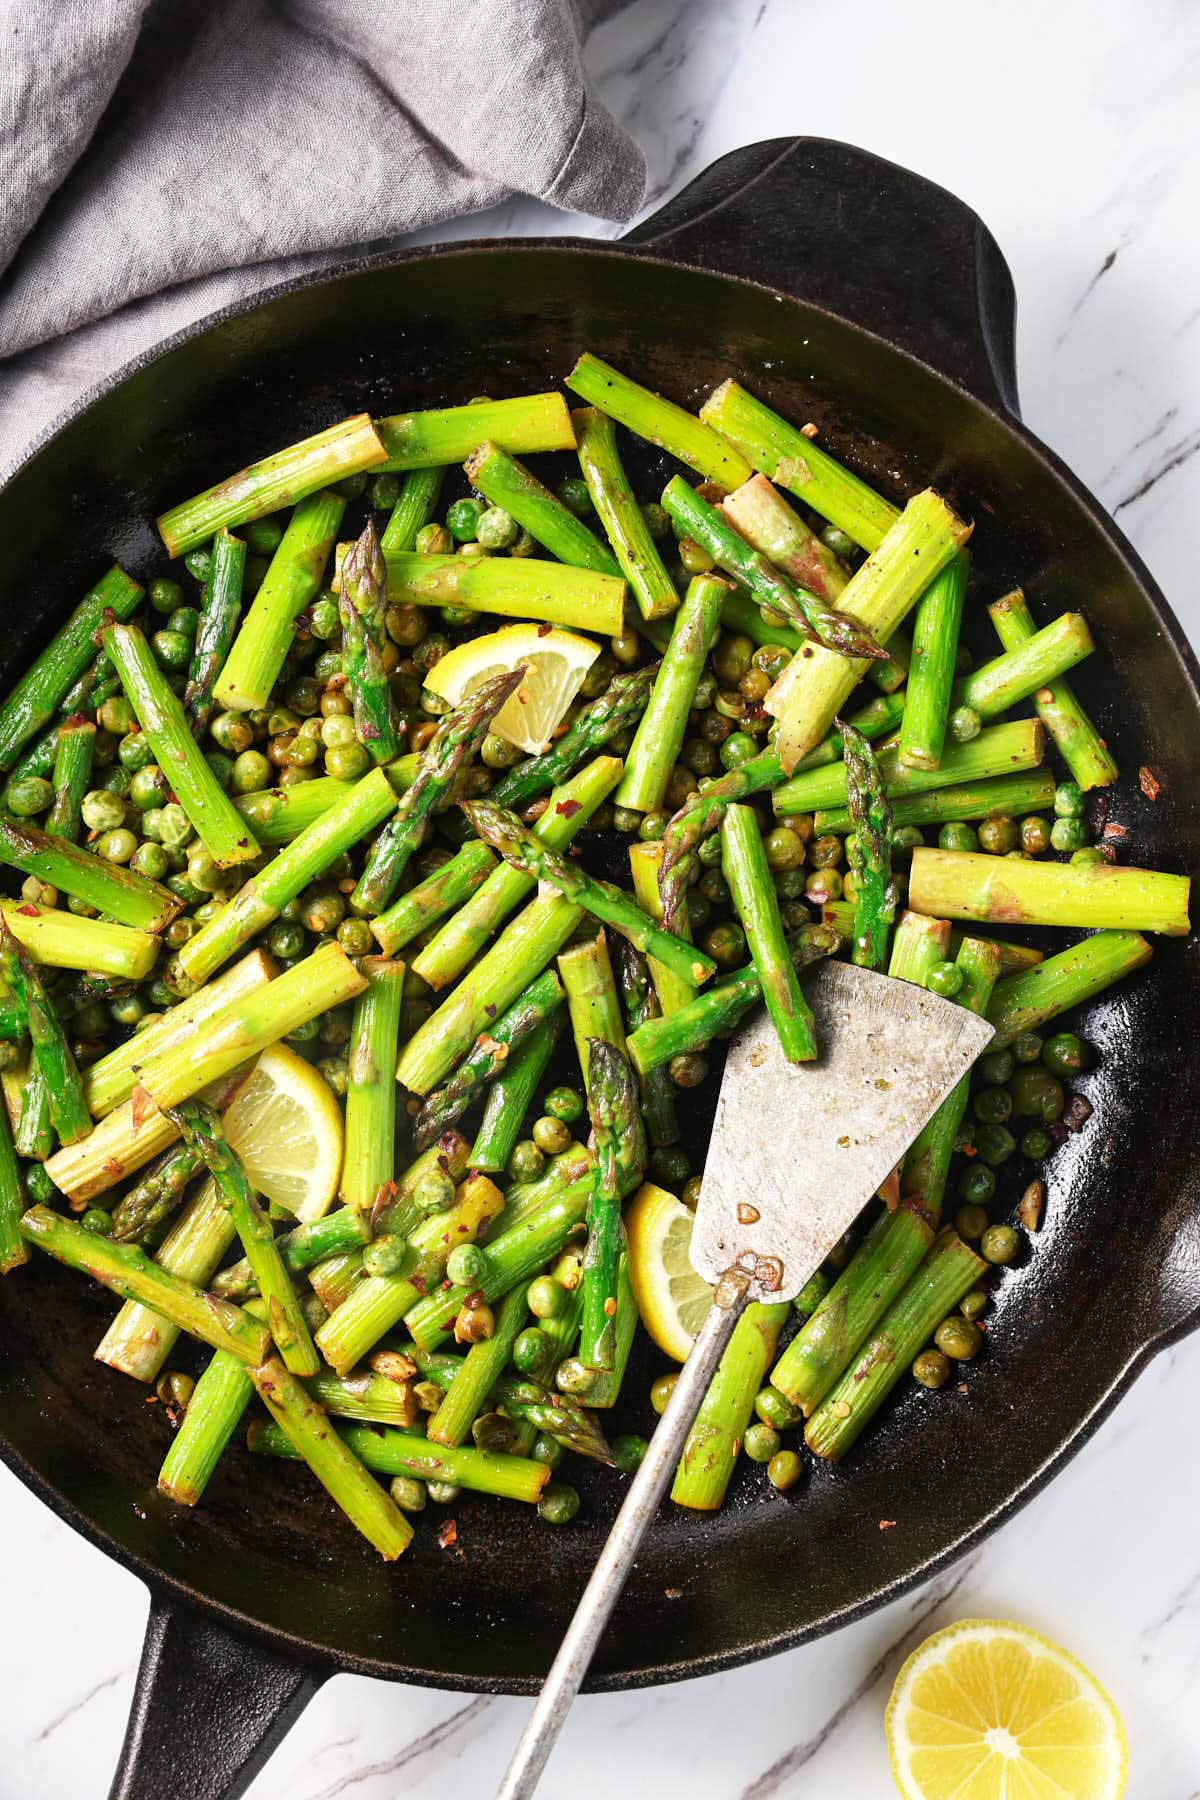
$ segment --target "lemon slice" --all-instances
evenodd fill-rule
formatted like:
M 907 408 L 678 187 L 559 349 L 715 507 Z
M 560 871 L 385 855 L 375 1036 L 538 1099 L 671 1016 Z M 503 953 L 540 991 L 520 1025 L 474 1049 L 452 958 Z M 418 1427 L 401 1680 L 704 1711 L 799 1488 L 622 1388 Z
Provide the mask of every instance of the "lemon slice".
M 694 1217 L 676 1196 L 648 1182 L 639 1189 L 625 1215 L 631 1285 L 643 1324 L 656 1345 L 679 1363 L 685 1361 L 711 1304 L 711 1287 L 693 1268 L 688 1257 Z
M 1005 1621 L 964 1620 L 933 1635 L 911 1655 L 899 1673 L 887 1710 L 886 1726 L 893 1773 L 904 1800 L 1053 1800 L 1120 1800 L 1128 1778 L 1128 1747 L 1121 1717 L 1101 1687 L 1077 1660 L 1030 1629 Z
M 599 654 L 599 646 L 580 634 L 552 627 L 518 624 L 469 640 L 443 656 L 425 678 L 427 687 L 455 706 L 486 681 L 525 663 L 527 672 L 519 688 L 494 717 L 490 730 L 527 753 L 538 755 L 548 748 L 552 735 L 577 694 L 589 668 Z
M 290 1210 L 300 1222 L 311 1222 L 326 1214 L 337 1191 L 342 1165 L 343 1127 L 339 1104 L 323 1077 L 297 1053 L 280 1043 L 264 1052 L 224 1113 L 224 1124 L 229 1143 L 239 1157 L 254 1188 L 267 1199 Z

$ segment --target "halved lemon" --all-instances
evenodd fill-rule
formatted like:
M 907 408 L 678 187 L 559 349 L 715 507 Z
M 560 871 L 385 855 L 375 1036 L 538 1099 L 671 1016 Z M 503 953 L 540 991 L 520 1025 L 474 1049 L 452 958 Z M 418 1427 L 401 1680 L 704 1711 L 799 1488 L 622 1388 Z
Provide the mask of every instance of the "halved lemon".
M 599 654 L 599 646 L 588 638 L 563 629 L 519 623 L 467 641 L 442 656 L 426 677 L 426 686 L 455 706 L 490 678 L 526 664 L 526 674 L 517 690 L 494 717 L 490 731 L 530 754 L 539 754 L 548 748 L 552 736 L 578 692 L 590 666 Z
M 893 1774 L 904 1800 L 1048 1800 L 1120 1800 L 1128 1779 L 1128 1746 L 1120 1714 L 1098 1683 L 1076 1659 L 1032 1630 L 1007 1621 L 964 1620 L 933 1635 L 911 1655 L 899 1673 L 887 1710 L 886 1727 Z
M 625 1213 L 630 1279 L 642 1322 L 657 1347 L 680 1363 L 685 1362 L 711 1304 L 711 1287 L 693 1268 L 688 1257 L 694 1217 L 677 1197 L 649 1182 L 641 1187 Z
M 223 1115 L 227 1139 L 244 1166 L 250 1182 L 261 1195 L 291 1211 L 300 1222 L 310 1222 L 326 1214 L 335 1196 L 340 1178 L 343 1149 L 343 1121 L 337 1099 L 321 1075 L 297 1053 L 280 1043 L 264 1051 Z

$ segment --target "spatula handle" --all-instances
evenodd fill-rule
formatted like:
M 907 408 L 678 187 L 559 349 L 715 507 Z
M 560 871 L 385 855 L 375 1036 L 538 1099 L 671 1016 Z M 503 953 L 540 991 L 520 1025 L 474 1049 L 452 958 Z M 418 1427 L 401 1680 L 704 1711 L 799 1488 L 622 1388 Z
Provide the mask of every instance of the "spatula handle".
M 529 1800 L 585 1676 L 602 1633 L 617 1602 L 646 1531 L 671 1480 L 691 1426 L 748 1297 L 749 1279 L 739 1271 L 730 1271 L 716 1287 L 712 1305 L 616 1519 L 497 1794 L 497 1800 Z

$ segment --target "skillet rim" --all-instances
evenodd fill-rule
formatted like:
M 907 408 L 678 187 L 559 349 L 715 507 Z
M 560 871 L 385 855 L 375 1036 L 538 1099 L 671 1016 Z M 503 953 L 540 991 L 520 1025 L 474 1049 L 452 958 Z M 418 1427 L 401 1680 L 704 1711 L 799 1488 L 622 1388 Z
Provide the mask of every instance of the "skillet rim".
M 1042 442 L 1015 412 L 997 407 L 886 336 L 833 310 L 764 281 L 613 241 L 567 236 L 482 238 L 374 252 L 286 278 L 200 318 L 141 353 L 89 389 L 38 434 L 0 484 L 2 497 L 30 463 L 90 408 L 169 353 L 272 302 L 327 283 L 423 261 L 478 257 L 485 253 L 588 253 L 729 283 L 766 294 L 857 333 L 913 366 L 914 373 L 944 385 L 1017 439 L 1021 452 L 1043 465 L 1124 564 L 1182 665 L 1195 707 L 1200 711 L 1200 660 L 1161 588 L 1120 526 L 1057 453 Z M 584 1692 L 615 1692 L 695 1678 L 746 1665 L 815 1640 L 864 1617 L 938 1575 L 1014 1516 L 1087 1444 L 1156 1352 L 1200 1329 L 1200 1297 L 1190 1312 L 1141 1338 L 1091 1409 L 1071 1425 L 1055 1449 L 1003 1502 L 932 1555 L 857 1600 L 813 1622 L 731 1649 L 695 1654 L 645 1668 L 588 1676 Z M 7 1440 L 0 1426 L 0 1461 L 59 1518 L 118 1564 L 140 1578 L 155 1596 L 170 1598 L 234 1634 L 282 1651 L 320 1677 L 346 1672 L 448 1691 L 531 1696 L 540 1690 L 536 1679 L 457 1675 L 326 1648 L 212 1598 L 160 1569 L 147 1557 L 115 1541 Z

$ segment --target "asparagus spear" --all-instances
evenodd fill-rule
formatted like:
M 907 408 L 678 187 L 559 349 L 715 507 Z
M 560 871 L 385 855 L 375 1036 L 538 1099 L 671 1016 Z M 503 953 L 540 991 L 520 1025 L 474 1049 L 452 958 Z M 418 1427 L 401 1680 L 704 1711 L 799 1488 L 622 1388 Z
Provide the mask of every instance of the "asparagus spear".
M 853 960 L 856 965 L 878 970 L 886 960 L 888 933 L 895 916 L 898 894 L 892 871 L 893 815 L 885 793 L 879 766 L 866 739 L 845 721 L 841 726 L 844 749 L 849 809 L 854 832 L 848 846 L 849 861 L 856 879 Z
M 400 801 L 389 824 L 372 845 L 352 899 L 361 913 L 379 913 L 387 906 L 411 858 L 427 835 L 430 814 L 447 798 L 458 772 L 477 753 L 492 719 L 518 686 L 526 671 L 523 665 L 488 680 L 441 720 L 422 757 L 418 773 Z
M 131 1099 L 109 1113 L 81 1143 L 58 1151 L 47 1167 L 57 1186 L 72 1199 L 83 1200 L 110 1189 L 174 1141 L 175 1129 L 160 1109 L 178 1104 L 260 1054 L 262 1050 L 329 1009 L 356 997 L 366 982 L 336 943 L 327 943 L 262 988 L 236 997 L 205 1021 L 189 1042 L 166 1044 L 135 1068 L 139 1083 Z
M 583 522 L 521 464 L 497 444 L 489 441 L 481 445 L 463 464 L 467 480 L 493 505 L 504 509 L 525 530 L 555 557 L 570 565 L 620 577 L 622 572 L 616 559 Z
M 120 683 L 106 654 L 101 650 L 68 689 L 57 707 L 57 715 L 43 732 L 29 743 L 13 765 L 9 778 L 10 783 L 30 775 L 49 776 L 52 772 L 58 745 L 58 733 L 64 721 L 77 715 L 95 711 L 108 699 L 120 691 Z
M 353 790 L 355 782 L 331 777 L 319 777 L 287 787 L 263 790 L 243 796 L 236 803 L 238 810 L 251 826 L 263 848 L 276 848 L 288 844 Z M 397 759 L 385 769 L 387 777 L 398 798 L 405 792 L 415 778 L 420 762 L 419 754 L 413 753 Z
M 677 527 L 707 550 L 721 568 L 749 588 L 754 597 L 790 622 L 803 636 L 844 657 L 886 660 L 886 652 L 855 615 L 840 610 L 790 581 L 760 551 L 754 550 L 717 509 L 711 506 L 678 475 L 663 490 L 662 503 Z
M 396 1071 L 397 1081 L 414 1093 L 424 1095 L 451 1071 L 472 1043 L 554 957 L 583 917 L 583 910 L 558 894 L 540 896 L 529 903 L 436 1011 L 424 1021 L 400 1053 Z
M 897 518 L 897 509 L 817 446 L 805 432 L 787 422 L 731 379 L 716 388 L 701 409 L 700 418 L 740 451 L 753 467 L 796 494 L 808 506 L 869 551 L 874 551 Z
M 32 1054 L 27 1062 L 5 1070 L 2 1077 L 6 1104 L 12 1121 L 15 1147 L 20 1156 L 45 1163 L 54 1148 L 54 1136 L 50 1115 L 49 1091 L 39 1063 Z
M 651 981 L 646 958 L 625 940 L 618 938 L 615 946 L 618 981 L 628 1028 L 632 1033 L 648 1022 L 661 1017 L 661 1007 Z M 675 1087 L 665 1067 L 661 1066 L 640 1074 L 641 1107 L 650 1141 L 657 1147 L 674 1144 L 678 1141 L 679 1132 L 675 1103 Z M 627 1039 L 623 1047 L 628 1051 Z
M 297 1226 L 276 1238 L 277 1246 L 290 1272 L 300 1273 L 335 1255 L 341 1255 L 361 1248 L 369 1241 L 371 1234 L 371 1218 L 349 1206 L 340 1206 L 318 1220 Z M 257 1282 L 248 1260 L 244 1259 L 219 1272 L 212 1280 L 212 1290 L 225 1298 L 243 1301 L 257 1293 Z
M 545 1389 L 539 1382 L 511 1373 L 501 1374 L 492 1390 L 491 1399 L 502 1407 L 507 1415 L 553 1437 L 568 1450 L 611 1466 L 613 1460 L 611 1451 L 591 1412 L 567 1396 Z M 399 1353 L 412 1359 L 423 1379 L 432 1382 L 448 1393 L 465 1363 L 465 1359 L 446 1352 L 424 1350 L 411 1341 L 400 1344 Z M 602 1375 L 588 1392 L 589 1402 L 602 1381 L 609 1378 Z M 542 1328 L 554 1325 L 559 1321 L 545 1321 Z
M 968 569 L 967 551 L 960 551 L 932 582 L 918 605 L 914 630 L 914 648 L 900 738 L 899 759 L 901 766 L 916 768 L 938 768 L 943 751 Z
M 385 557 L 391 599 L 425 607 L 455 606 L 478 612 L 539 621 L 603 635 L 616 635 L 622 630 L 625 582 L 618 576 L 539 559 L 461 557 L 453 554 L 422 555 L 392 552 Z
M 356 1452 L 355 1431 L 362 1430 L 371 1437 L 376 1427 L 354 1428 L 343 1434 L 331 1430 L 324 1410 L 278 1358 L 273 1357 L 252 1371 L 253 1385 L 290 1450 L 305 1461 L 318 1480 L 349 1519 L 385 1560 L 395 1560 L 407 1547 L 413 1536 L 412 1527 L 390 1496 L 368 1472 Z
M 85 971 L 94 976 L 110 976 L 129 981 L 140 981 L 149 975 L 159 952 L 159 939 L 148 933 L 77 916 L 62 909 L 49 909 L 29 903 L 0 902 L 0 916 L 17 942 L 39 965 Z
M 142 932 L 160 933 L 180 911 L 182 904 L 168 889 L 127 867 L 106 860 L 73 843 L 66 836 L 52 836 L 23 820 L 0 818 L 0 863 L 24 871 L 111 916 L 118 923 Z
M 479 1493 L 535 1504 L 552 1473 L 547 1465 L 526 1458 L 469 1448 L 432 1445 L 426 1439 L 376 1427 L 351 1425 L 329 1435 L 361 1460 L 365 1467 L 387 1476 L 408 1475 L 421 1480 L 449 1483 Z M 250 1428 L 249 1447 L 255 1453 L 282 1456 L 297 1453 L 283 1433 L 257 1421 Z
M 311 493 L 297 505 L 250 607 L 243 620 L 214 688 L 215 701 L 224 708 L 241 712 L 265 707 L 291 645 L 295 618 L 316 596 L 327 560 L 335 542 L 346 503 L 336 494 L 324 491 Z
M 660 882 L 663 852 L 661 844 L 637 842 L 629 847 L 629 859 L 634 893 L 641 910 L 685 941 L 691 940 L 691 926 L 686 906 L 679 906 L 678 915 L 668 925 Z M 651 955 L 647 958 L 653 984 L 664 1016 L 669 1016 L 695 999 L 697 983 L 680 976 L 678 972 Z
M 8 1273 L 29 1260 L 28 1251 L 19 1231 L 19 1223 L 26 1204 L 26 1197 L 5 1107 L 0 1107 L 0 1275 Z
M 591 353 L 584 353 L 566 378 L 566 385 L 587 402 L 613 418 L 644 439 L 667 451 L 706 479 L 729 490 L 743 483 L 753 472 L 748 463 L 724 438 L 683 408 L 646 389 Z
M 182 1420 L 159 1472 L 158 1491 L 178 1505 L 193 1506 L 199 1504 L 207 1486 L 254 1393 L 254 1385 L 243 1361 L 227 1352 L 216 1352 L 197 1382 Z
M 766 1305 L 752 1301 L 738 1321 L 686 1441 L 670 1495 L 677 1505 L 696 1510 L 715 1511 L 722 1505 L 751 1416 L 755 1398 L 774 1353 L 789 1307 L 786 1302 Z
M 840 560 L 805 523 L 766 477 L 758 472 L 721 502 L 720 512 L 752 548 L 762 553 L 799 587 L 828 602 L 836 601 L 851 577 Z
M 380 540 L 384 554 L 413 551 L 418 531 L 434 516 L 446 472 L 445 465 L 411 469 L 405 476 L 399 495 Z
M 192 1100 L 164 1109 L 190 1149 L 203 1161 L 214 1181 L 218 1198 L 228 1209 L 266 1306 L 266 1318 L 270 1333 L 288 1369 L 294 1374 L 311 1375 L 318 1370 L 319 1360 L 289 1274 L 275 1242 L 270 1221 L 226 1139 L 216 1110 L 203 1102 Z
M 497 867 L 497 859 L 487 846 L 473 841 L 465 845 L 454 858 L 408 891 L 370 922 L 370 928 L 385 955 L 393 955 L 416 937 L 428 931 L 439 919 L 456 910 L 478 890 Z
M 730 888 L 736 912 L 743 923 L 768 1010 L 787 1061 L 795 1063 L 813 1060 L 817 1054 L 814 1018 L 800 987 L 790 954 L 755 812 L 745 806 L 730 806 L 722 823 L 722 870 Z
M 471 1347 L 428 1426 L 427 1436 L 431 1443 L 454 1447 L 464 1442 L 497 1380 L 504 1374 L 516 1339 L 528 1320 L 527 1284 L 519 1284 L 503 1300 L 496 1311 L 494 1334 Z
M 180 701 L 172 691 L 143 634 L 135 626 L 121 625 L 104 630 L 103 642 L 117 669 L 123 686 L 158 762 L 198 836 L 220 869 L 254 859 L 260 849 L 247 824 L 225 794 L 191 732 Z
M 221 1301 L 154 1262 L 137 1246 L 115 1244 L 40 1205 L 29 1208 L 20 1221 L 21 1236 L 59 1261 L 90 1276 L 120 1296 L 153 1308 L 181 1329 L 217 1349 L 226 1349 L 246 1363 L 257 1364 L 269 1350 L 269 1331 L 232 1303 Z
M 965 543 L 971 531 L 936 493 L 928 489 L 911 500 L 880 543 L 854 575 L 841 596 L 841 606 L 885 645 L 925 588 Z M 798 761 L 822 739 L 868 666 L 863 660 L 835 657 L 822 648 L 810 646 L 811 655 L 794 657 L 766 697 L 765 709 L 780 721 L 777 744 L 785 773 L 792 773 Z
M 630 1279 L 628 1253 L 622 1250 L 618 1268 L 615 1311 L 612 1318 L 614 1341 L 612 1368 L 598 1372 L 583 1397 L 588 1412 L 607 1410 L 615 1405 L 619 1397 L 640 1318 Z
M 672 1014 L 647 1020 L 628 1035 L 627 1046 L 631 1061 L 643 1077 L 664 1066 L 677 1055 L 703 1049 L 714 1037 L 731 1030 L 762 998 L 762 984 L 753 963 L 726 976 Z M 797 970 L 838 950 L 841 934 L 828 925 L 805 925 L 787 939 L 789 954 Z
M 459 463 L 490 439 L 515 455 L 575 448 L 575 441 L 567 406 L 560 392 L 550 392 L 494 401 L 473 402 L 467 405 L 392 415 L 375 421 L 387 452 L 385 470 L 427 469 L 431 466 Z
M 847 1452 L 942 1319 L 987 1272 L 988 1264 L 948 1229 L 939 1236 L 929 1254 L 881 1320 L 873 1337 L 864 1347 L 858 1361 L 829 1392 L 807 1426 L 805 1436 L 809 1448 L 817 1455 L 837 1462 Z
M 686 979 L 698 985 L 712 975 L 716 965 L 704 953 L 655 925 L 619 888 L 591 876 L 549 848 L 512 813 L 488 801 L 464 802 L 463 809 L 476 833 L 523 873 L 552 884 L 569 900 L 608 924 Z
M 999 968 L 1002 976 L 1025 971 L 1041 963 L 1046 957 L 1042 950 L 1005 941 L 984 939 L 976 932 L 965 932 L 961 926 L 953 926 L 950 931 L 950 947 L 947 955 L 955 956 L 968 935 L 980 942 L 994 942 L 999 956 Z
M 589 1043 L 599 1038 L 624 1054 L 625 1037 L 616 986 L 605 933 L 602 929 L 596 936 L 561 953 L 558 959 L 558 969 L 566 995 L 576 1052 L 590 1107 L 592 1093 Z
M 622 466 L 617 448 L 614 422 L 604 413 L 591 407 L 574 411 L 571 416 L 577 438 L 580 466 L 595 508 L 602 521 L 615 555 L 644 620 L 656 620 L 675 612 L 679 598 Z
M 1052 924 L 1056 926 L 1101 927 L 1184 935 L 1190 930 L 1188 908 L 1190 883 L 1188 876 L 1104 863 L 1089 865 L 997 859 L 983 854 L 917 848 L 913 854 L 910 882 L 910 903 L 915 909 L 946 917 L 1020 925 Z
M 81 714 L 72 714 L 58 727 L 53 776 L 55 797 L 46 822 L 47 835 L 77 843 L 82 833 L 81 802 L 90 785 L 96 730 L 94 723 Z
M 994 817 L 1021 817 L 1053 805 L 1056 784 L 1052 769 L 1043 768 L 940 788 L 934 791 L 902 793 L 889 800 L 895 828 Z M 818 808 L 812 816 L 816 833 L 847 833 L 855 827 L 848 807 L 837 807 L 827 810 Z
M 529 1277 L 560 1252 L 582 1226 L 591 1195 L 592 1179 L 588 1175 L 534 1208 L 488 1243 L 487 1270 L 477 1289 L 489 1304 Z M 426 1350 L 436 1349 L 449 1333 L 462 1306 L 474 1289 L 453 1286 L 433 1291 L 409 1307 L 404 1316 L 405 1325 L 415 1342 Z
M 540 974 L 493 1025 L 479 1035 L 447 1085 L 427 1095 L 414 1123 L 414 1142 L 422 1150 L 466 1112 L 482 1086 L 503 1070 L 510 1055 L 521 1048 L 543 1024 L 552 1018 L 563 997 L 562 984 L 551 969 Z
M 505 1169 L 520 1134 L 522 1123 L 555 1045 L 562 1011 L 556 1008 L 554 1013 L 537 1028 L 516 1054 L 508 1059 L 490 1083 L 478 1131 L 470 1153 L 470 1166 L 479 1171 L 495 1173 Z
M 11 770 L 23 746 L 53 719 L 62 700 L 95 658 L 96 634 L 109 619 L 129 619 L 143 598 L 143 589 L 115 564 L 82 599 L 68 620 L 0 705 L 0 770 Z
M 298 502 L 350 475 L 381 466 L 385 457 L 384 445 L 370 418 L 364 412 L 262 459 L 160 516 L 156 523 L 169 556 L 175 558 L 212 538 L 222 528 L 232 528 Z
M 502 861 L 488 876 L 480 890 L 449 920 L 433 940 L 413 959 L 412 970 L 437 991 L 453 981 L 484 947 L 499 925 L 520 901 L 533 892 L 537 882 Z M 563 851 L 612 791 L 620 777 L 623 765 L 618 757 L 599 756 L 551 793 L 547 805 L 534 827 L 535 834 L 553 849 Z
M 377 769 L 362 777 L 343 798 L 319 817 L 245 883 L 233 899 L 181 947 L 178 964 L 191 981 L 202 983 L 224 962 L 279 917 L 280 912 L 348 850 L 374 830 L 397 809 L 398 801 L 384 771 Z
M 398 1381 L 382 1374 L 371 1372 L 341 1378 L 323 1369 L 305 1382 L 306 1390 L 332 1415 L 361 1422 L 412 1428 L 420 1411 L 411 1381 Z
M 660 664 L 650 698 L 640 720 L 626 760 L 624 775 L 615 797 L 616 804 L 649 813 L 661 808 L 671 771 L 682 745 L 690 711 L 718 625 L 727 583 L 713 574 L 694 577 L 674 619 L 670 640 Z
M 347 1374 L 388 1331 L 428 1293 L 434 1293 L 443 1279 L 449 1254 L 460 1244 L 470 1243 L 501 1211 L 505 1202 L 499 1188 L 485 1176 L 476 1175 L 461 1184 L 451 1209 L 435 1216 L 426 1235 L 434 1240 L 414 1249 L 413 1263 L 406 1272 L 365 1277 L 356 1282 L 351 1292 L 320 1327 L 316 1335 L 317 1348 L 338 1374 Z
M 906 910 L 901 915 L 893 938 L 891 954 L 887 972 L 893 979 L 903 979 L 923 988 L 927 985 L 928 975 L 937 964 L 950 958 L 951 929 L 947 921 Z
M 356 735 L 377 764 L 391 761 L 399 752 L 401 731 L 383 659 L 387 639 L 384 621 L 387 604 L 387 582 L 385 564 L 373 520 L 369 517 L 363 531 L 342 562 L 339 613 L 343 627 L 342 646 L 343 671 L 352 695 Z
M 980 731 L 973 740 L 948 746 L 937 769 L 908 768 L 900 763 L 896 745 L 877 752 L 887 798 L 894 801 L 902 796 L 926 793 L 963 783 L 980 781 L 1037 767 L 1044 757 L 1045 734 L 1038 720 L 1030 719 L 1009 721 Z M 798 773 L 774 791 L 771 803 L 780 817 L 845 806 L 847 799 L 847 769 L 844 761 L 833 762 Z
M 630 727 L 645 710 L 657 671 L 652 665 L 616 675 L 603 693 L 583 707 L 550 750 L 516 765 L 498 781 L 490 794 L 495 803 L 518 811 L 539 794 L 565 780 L 592 751 L 599 749 Z
M 133 1036 L 88 1067 L 84 1074 L 84 1093 L 92 1116 L 98 1120 L 130 1097 L 137 1083 L 136 1066 L 159 1049 L 189 1042 L 215 1013 L 240 996 L 265 987 L 277 971 L 274 962 L 263 950 L 255 950 L 194 994 L 178 1002 L 169 1011 L 145 1020 Z
M 10 931 L 0 923 L 0 973 L 17 1002 L 25 1010 L 34 1058 L 46 1087 L 51 1125 L 64 1145 L 74 1144 L 90 1133 L 93 1124 L 86 1104 L 81 1077 L 61 1022 L 30 959 L 21 952 Z
M 405 970 L 405 964 L 376 957 L 363 958 L 358 967 L 367 984 L 355 1003 L 348 1054 L 345 1111 L 345 1141 L 340 1192 L 346 1207 L 365 1215 L 393 1181 L 395 1166 L 396 1091 L 394 1077 Z
M 830 1290 L 790 1344 L 771 1373 L 771 1384 L 810 1417 L 842 1376 L 925 1255 L 939 1220 L 950 1159 L 965 1110 L 970 1076 L 961 1080 L 917 1137 L 905 1161 L 900 1206 L 881 1215 Z M 891 972 L 922 983 L 944 947 L 942 931 L 929 931 L 907 913 L 897 934 L 897 950 Z M 957 962 L 965 978 L 958 1000 L 977 1013 L 985 1013 L 999 964 L 995 947 L 965 940 Z
M 356 1249 L 329 1255 L 309 1270 L 309 1284 L 328 1314 L 344 1304 L 365 1277 L 362 1250 Z
M 156 1159 L 113 1210 L 111 1236 L 115 1242 L 133 1242 L 143 1238 L 150 1229 L 171 1215 L 179 1205 L 187 1186 L 201 1166 L 201 1158 L 188 1144 L 174 1143 Z
M 236 1236 L 232 1220 L 217 1198 L 214 1183 L 206 1180 L 172 1225 L 153 1259 L 168 1273 L 202 1287 L 208 1283 Z M 164 1366 L 178 1338 L 179 1326 L 149 1305 L 128 1301 L 116 1316 L 95 1352 L 96 1360 L 146 1383 L 154 1381 Z
M 213 538 L 212 557 L 203 597 L 200 619 L 182 704 L 194 735 L 202 741 L 214 712 L 213 688 L 231 650 L 241 610 L 246 554 L 245 542 L 221 527 Z
M 1059 678 L 1034 691 L 1034 704 L 1039 718 L 1054 741 L 1076 782 L 1085 791 L 1114 782 L 1118 775 L 1118 766 L 1067 682 Z M 1015 589 L 987 609 L 1006 653 L 1015 651 L 1036 635 L 1035 626 L 1023 593 Z
M 1053 682 L 1091 653 L 1095 646 L 1086 622 L 1079 614 L 1065 613 L 1010 650 L 981 665 L 956 683 L 951 694 L 952 707 L 970 707 L 984 719 L 995 717 Z
M 616 1348 L 615 1320 L 622 1234 L 620 1206 L 623 1187 L 632 1175 L 639 1180 L 644 1161 L 644 1143 L 633 1074 L 622 1051 L 598 1036 L 588 1041 L 588 1066 L 590 1073 L 590 1110 L 595 1138 L 597 1162 L 588 1210 L 588 1237 L 583 1266 L 580 1359 L 585 1367 L 610 1371 L 615 1368 Z
M 1010 974 L 997 984 L 986 1015 L 996 1030 L 992 1048 L 1004 1049 L 1023 1033 L 1036 1032 L 1051 1019 L 1070 1008 L 1085 1003 L 1118 980 L 1144 966 L 1152 958 L 1152 948 L 1145 938 L 1133 931 L 1103 930 L 1019 973 Z

